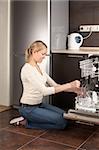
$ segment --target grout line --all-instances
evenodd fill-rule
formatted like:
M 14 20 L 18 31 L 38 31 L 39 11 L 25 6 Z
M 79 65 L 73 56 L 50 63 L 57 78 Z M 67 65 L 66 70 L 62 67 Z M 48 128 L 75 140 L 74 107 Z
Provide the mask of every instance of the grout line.
M 17 131 L 11 131 L 10 129 L 6 129 L 6 131 L 8 131 L 12 133 L 24 135 L 30 137 L 35 137 L 37 136 L 30 135 Z
M 38 138 L 33 138 L 35 139 L 29 140 L 27 143 L 23 144 L 20 148 L 16 149 L 19 150 L 29 144 L 33 141 L 37 139 Z
M 6 127 L 0 128 L 0 131 L 5 130 L 9 127 L 7 125 Z
M 94 135 L 95 131 L 83 142 L 83 143 L 79 145 L 80 146 L 75 150 L 79 150 L 80 147 L 81 149 L 82 144 L 83 145 Z M 86 149 L 85 148 L 85 150 L 86 150 Z
M 76 148 L 76 146 L 73 146 L 68 144 L 55 141 L 43 138 L 39 138 L 44 140 L 47 141 L 48 141 L 53 143 L 62 145 L 67 146 L 72 148 Z
M 10 129 L 9 128 L 10 127 L 8 127 L 4 129 L 10 132 L 14 133 L 18 134 L 16 133 L 23 135 L 25 135 L 31 137 L 38 137 L 42 135 L 43 133 L 37 136 L 30 135 L 25 133 L 23 133 L 19 131 L 14 131 Z M 44 135 L 46 133 L 44 130 Z
M 48 132 L 46 130 L 45 132 L 35 138 L 24 144 L 19 148 L 16 150 L 19 150 L 25 146 L 38 139 L 40 139 L 38 138 L 46 133 Z
M 33 142 L 33 141 L 37 141 L 35 140 L 40 139 L 51 142 L 52 143 L 53 143 L 66 146 L 72 148 L 76 148 L 76 147 L 71 145 L 58 142 L 50 140 L 44 138 L 40 138 L 41 135 L 37 137 L 26 143 L 16 150 L 22 150 L 20 149 L 27 145 Z M 84 150 L 86 149 L 82 149 L 80 150 Z M 45 133 L 44 132 L 44 134 L 45 134 Z M 43 135 L 43 134 L 42 133 L 42 135 Z
M 77 150 L 88 150 L 84 148 L 84 149 L 82 148 L 77 149 Z M 76 150 L 76 149 L 75 149 Z
M 7 130 L 7 131 L 18 134 L 29 136 L 32 137 L 30 136 L 34 137 L 36 136 L 25 134 L 27 133 L 23 133 L 19 131 L 17 131 L 11 130 L 9 127 L 5 129 Z

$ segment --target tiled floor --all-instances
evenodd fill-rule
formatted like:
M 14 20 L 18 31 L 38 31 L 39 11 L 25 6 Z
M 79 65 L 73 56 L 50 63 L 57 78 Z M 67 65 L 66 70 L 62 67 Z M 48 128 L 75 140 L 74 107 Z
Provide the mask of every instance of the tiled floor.
M 72 122 L 65 130 L 42 130 L 26 129 L 22 127 L 18 126 L 9 125 L 9 120 L 13 118 L 14 117 L 19 115 L 17 111 L 18 110 L 10 110 L 0 113 L 0 150 L 99 150 L 99 126 L 92 126 L 75 123 Z

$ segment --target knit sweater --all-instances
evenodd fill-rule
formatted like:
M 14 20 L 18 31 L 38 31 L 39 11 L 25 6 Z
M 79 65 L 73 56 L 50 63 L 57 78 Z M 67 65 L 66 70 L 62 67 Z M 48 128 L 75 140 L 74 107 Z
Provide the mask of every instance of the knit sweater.
M 39 73 L 35 66 L 30 65 L 29 63 L 25 63 L 21 70 L 21 78 L 23 86 L 23 91 L 22 96 L 20 100 L 21 103 L 26 104 L 33 105 L 37 104 L 42 103 L 42 100 L 44 96 L 50 95 L 55 93 L 55 88 L 53 87 L 57 85 L 57 84 L 44 70 L 40 70 L 42 71 L 42 74 Z

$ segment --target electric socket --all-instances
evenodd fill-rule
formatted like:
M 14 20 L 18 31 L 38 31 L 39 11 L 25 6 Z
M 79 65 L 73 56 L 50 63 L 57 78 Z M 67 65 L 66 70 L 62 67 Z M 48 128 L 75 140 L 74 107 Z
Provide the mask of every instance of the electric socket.
M 92 32 L 90 31 L 95 32 L 99 32 L 99 25 L 81 25 L 80 28 L 80 32 Z

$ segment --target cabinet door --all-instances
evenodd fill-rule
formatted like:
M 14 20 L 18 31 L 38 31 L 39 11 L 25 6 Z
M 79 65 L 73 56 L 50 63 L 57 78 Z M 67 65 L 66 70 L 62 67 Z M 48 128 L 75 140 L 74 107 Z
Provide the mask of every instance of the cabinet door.
M 88 25 L 86 24 L 90 25 L 94 24 L 95 25 L 96 23 L 96 26 L 99 22 L 99 1 L 94 0 L 88 1 L 90 0 L 80 0 L 82 1 L 78 0 L 80 1 L 77 0 L 73 1 L 75 0 L 70 0 L 69 3 L 69 19 L 70 17 L 69 24 L 70 22 L 69 31 L 70 33 L 75 32 L 77 32 L 80 25 L 85 25 L 83 24 Z M 96 47 L 99 46 L 99 37 L 97 33 L 95 32 L 93 32 L 91 36 L 89 37 L 91 38 L 86 38 L 88 39 L 83 41 L 83 46 L 90 46 L 94 47 L 92 46 Z M 88 34 L 83 32 L 81 33 L 84 37 Z
M 76 79 L 80 80 L 80 76 L 79 61 L 83 59 L 84 56 L 82 55 L 74 55 L 58 54 L 52 54 L 52 76 L 53 78 L 56 82 L 61 84 L 66 83 L 72 81 Z M 67 92 L 61 92 L 63 93 L 59 93 L 53 96 L 52 100 L 52 104 L 64 109 L 74 108 L 75 104 L 75 98 L 76 94 Z
M 69 0 L 51 0 L 51 22 L 50 26 L 51 25 L 50 27 L 51 31 L 50 29 L 51 33 L 50 32 L 51 36 L 51 50 L 60 49 L 65 49 L 66 47 L 66 38 L 68 34 L 69 26 L 69 16 L 68 18 L 69 14 Z

